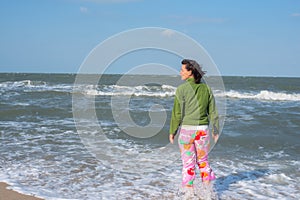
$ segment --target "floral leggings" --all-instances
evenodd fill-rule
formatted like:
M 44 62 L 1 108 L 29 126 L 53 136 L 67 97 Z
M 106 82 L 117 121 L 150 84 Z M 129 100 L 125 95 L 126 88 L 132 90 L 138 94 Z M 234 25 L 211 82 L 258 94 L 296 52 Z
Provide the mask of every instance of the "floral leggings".
M 195 169 L 196 163 L 200 170 L 200 175 L 203 181 L 210 181 L 215 179 L 215 175 L 209 165 L 208 158 L 208 154 L 210 146 L 210 141 L 209 130 L 207 125 L 195 126 L 187 126 L 183 125 L 180 130 L 179 137 L 178 141 L 183 165 L 182 172 L 182 185 L 185 187 L 193 187 L 193 182 L 195 178 Z

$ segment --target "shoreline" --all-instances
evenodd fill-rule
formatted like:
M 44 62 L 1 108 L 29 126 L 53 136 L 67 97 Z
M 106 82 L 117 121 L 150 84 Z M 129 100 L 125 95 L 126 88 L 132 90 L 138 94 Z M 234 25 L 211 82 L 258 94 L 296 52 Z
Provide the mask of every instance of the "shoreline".
M 22 194 L 16 191 L 6 188 L 9 186 L 8 184 L 4 182 L 0 182 L 0 200 L 14 200 L 18 199 L 27 200 L 43 200 L 42 198 L 34 197 L 36 196 Z

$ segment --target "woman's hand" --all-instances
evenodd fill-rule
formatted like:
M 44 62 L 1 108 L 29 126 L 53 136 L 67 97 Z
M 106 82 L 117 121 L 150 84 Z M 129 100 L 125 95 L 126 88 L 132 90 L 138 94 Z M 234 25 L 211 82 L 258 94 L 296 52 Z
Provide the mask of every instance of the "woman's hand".
M 170 134 L 169 136 L 169 140 L 172 145 L 174 142 L 175 134 Z
M 219 138 L 219 134 L 212 134 L 215 144 Z

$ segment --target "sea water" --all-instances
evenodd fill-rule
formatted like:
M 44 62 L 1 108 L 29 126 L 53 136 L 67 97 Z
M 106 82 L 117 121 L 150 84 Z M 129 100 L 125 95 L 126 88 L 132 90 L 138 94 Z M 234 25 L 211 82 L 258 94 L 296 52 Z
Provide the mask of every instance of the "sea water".
M 32 194 L 48 199 L 181 199 L 182 192 L 181 183 L 181 160 L 175 147 L 173 152 L 157 155 L 167 149 L 169 122 L 176 88 L 181 82 L 177 76 L 149 76 L 135 75 L 129 78 L 133 83 L 147 78 L 153 80 L 153 84 L 136 85 L 132 84 L 124 85 L 117 84 L 122 75 L 103 75 L 97 84 L 85 83 L 74 85 L 76 74 L 27 74 L 1 73 L 0 81 L 0 180 L 9 183 L 12 189 L 28 194 Z M 214 91 L 216 98 L 226 98 L 226 113 L 224 127 L 218 142 L 209 154 L 210 163 L 217 177 L 209 189 L 202 185 L 198 175 L 195 182 L 194 199 L 209 199 L 211 194 L 216 199 L 300 199 L 300 146 L 299 142 L 300 114 L 300 78 L 256 77 L 223 77 L 225 87 L 225 91 Z M 118 111 L 127 110 L 135 124 L 141 127 L 151 124 L 150 110 L 159 111 L 163 110 L 166 114 L 166 120 L 156 137 L 140 138 L 129 136 L 116 121 L 112 108 L 125 97 L 130 100 L 127 108 L 123 108 Z M 97 119 L 97 125 L 88 120 L 76 124 L 74 117 L 74 106 L 89 113 L 91 98 L 93 102 Z M 99 152 L 110 157 L 102 160 L 91 150 L 78 130 L 79 126 L 85 127 L 86 134 L 93 139 L 102 134 L 106 139 L 102 141 L 95 140 L 93 144 L 99 147 Z M 80 95 L 80 101 L 74 104 L 73 95 Z M 101 126 L 101 132 L 96 128 Z

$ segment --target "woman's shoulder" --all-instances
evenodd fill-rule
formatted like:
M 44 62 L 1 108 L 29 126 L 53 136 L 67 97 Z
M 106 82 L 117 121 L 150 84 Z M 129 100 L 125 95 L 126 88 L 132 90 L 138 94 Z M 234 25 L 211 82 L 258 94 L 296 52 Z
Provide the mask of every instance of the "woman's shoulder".
M 209 87 L 205 82 L 201 82 L 196 85 L 199 87 L 205 88 L 209 89 Z
M 198 84 L 197 83 L 197 87 L 198 89 L 196 90 L 200 92 L 200 90 L 202 94 L 204 92 L 207 93 L 211 93 L 211 89 L 209 85 L 203 82 L 202 82 Z
M 177 88 L 177 90 L 180 89 L 187 87 L 187 85 L 190 83 L 186 82 L 183 82 L 185 83 L 181 83 Z
M 188 93 L 189 90 L 190 92 L 191 87 L 189 83 L 187 82 L 185 82 L 181 84 L 177 87 L 176 92 L 177 95 L 185 95 L 183 94 Z

